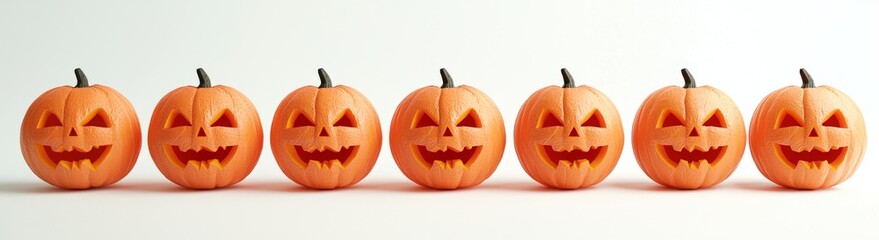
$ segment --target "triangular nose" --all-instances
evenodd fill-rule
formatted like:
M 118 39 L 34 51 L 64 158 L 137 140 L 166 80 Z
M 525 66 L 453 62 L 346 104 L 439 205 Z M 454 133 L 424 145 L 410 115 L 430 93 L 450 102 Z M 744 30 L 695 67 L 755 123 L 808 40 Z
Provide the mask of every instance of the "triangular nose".
M 444 137 L 448 137 L 453 136 L 450 130 L 451 129 L 447 127 L 444 132 L 443 135 Z
M 78 135 L 75 129 L 73 128 L 72 127 L 69 133 L 69 136 L 78 136 Z
M 579 136 L 576 130 L 576 128 L 572 128 L 570 133 L 569 134 L 570 137 L 577 137 Z
M 206 137 L 206 132 L 205 134 L 204 128 L 199 128 L 199 132 L 197 134 L 198 137 Z
M 699 135 L 699 134 L 694 127 L 689 134 L 690 137 L 698 137 Z
M 817 137 L 819 136 L 815 128 L 813 128 L 810 133 L 809 136 L 810 137 Z
M 322 128 L 320 133 L 319 136 L 323 137 L 327 137 L 329 136 L 327 131 L 326 128 Z

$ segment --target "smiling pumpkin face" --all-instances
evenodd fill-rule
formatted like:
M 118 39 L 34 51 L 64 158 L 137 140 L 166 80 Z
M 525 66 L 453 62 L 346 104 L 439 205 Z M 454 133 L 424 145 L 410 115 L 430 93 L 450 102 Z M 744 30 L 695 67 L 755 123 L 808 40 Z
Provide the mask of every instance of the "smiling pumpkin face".
M 633 149 L 639 165 L 646 174 L 657 183 L 678 189 L 694 189 L 711 187 L 725 180 L 736 168 L 743 154 L 745 143 L 745 129 L 741 114 L 732 99 L 717 89 L 708 86 L 696 87 L 692 77 L 687 70 L 683 68 L 682 72 L 687 83 L 684 87 L 671 86 L 660 89 L 647 98 L 636 115 L 633 130 Z
M 499 111 L 491 99 L 479 90 L 468 86 L 455 87 L 445 69 L 441 69 L 444 83 L 442 87 L 428 86 L 415 91 L 405 98 L 398 107 L 391 123 L 390 138 L 391 150 L 397 165 L 409 179 L 420 185 L 438 189 L 453 189 L 470 187 L 480 184 L 492 174 L 499 164 L 505 145 L 505 135 L 503 121 Z
M 224 86 L 211 86 L 210 81 L 202 69 L 197 69 L 201 83 L 198 87 L 188 86 L 178 88 L 168 94 L 157 104 L 151 119 L 148 137 L 150 152 L 156 165 L 165 177 L 178 185 L 195 189 L 211 189 L 229 186 L 243 180 L 254 168 L 262 149 L 262 128 L 257 114 L 252 103 L 242 94 L 233 88 Z
M 842 182 L 852 175 L 861 161 L 866 145 L 866 134 L 864 121 L 861 112 L 852 99 L 840 91 L 828 86 L 815 87 L 813 81 L 804 68 L 800 72 L 803 82 L 801 87 L 791 86 L 780 89 L 768 95 L 757 108 L 752 118 L 750 133 L 751 152 L 756 164 L 763 175 L 772 181 L 783 186 L 800 189 L 815 189 L 828 188 Z
M 575 86 L 572 78 L 565 68 L 561 70 L 565 80 L 565 86 L 549 86 L 534 93 L 523 105 L 517 118 L 515 130 L 515 146 L 521 165 L 532 178 L 543 185 L 563 189 L 575 189 L 594 185 L 605 179 L 614 168 L 620 156 L 624 142 L 623 131 L 619 115 L 613 103 L 601 92 L 588 86 Z
M 106 186 L 119 181 L 131 171 L 139 155 L 141 144 L 140 125 L 132 104 L 118 92 L 109 87 L 98 85 L 89 86 L 85 74 L 79 69 L 75 69 L 78 83 L 75 87 L 68 86 L 58 87 L 46 92 L 35 100 L 26 113 L 21 128 L 21 149 L 28 166 L 39 178 L 56 187 L 68 189 L 83 189 Z
M 323 69 L 319 69 L 322 84 L 318 87 L 310 86 L 303 87 L 292 92 L 282 101 L 275 114 L 272 126 L 271 144 L 274 155 L 283 172 L 293 181 L 304 186 L 317 189 L 332 189 L 346 187 L 355 184 L 367 176 L 375 164 L 381 147 L 381 128 L 377 114 L 369 100 L 355 89 L 345 86 L 333 86 L 329 77 Z

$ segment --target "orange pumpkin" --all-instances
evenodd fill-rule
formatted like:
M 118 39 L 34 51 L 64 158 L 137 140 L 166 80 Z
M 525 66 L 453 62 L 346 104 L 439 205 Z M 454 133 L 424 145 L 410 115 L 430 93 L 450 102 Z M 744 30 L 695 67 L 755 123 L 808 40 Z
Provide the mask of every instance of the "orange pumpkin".
M 233 88 L 225 86 L 211 86 L 211 82 L 204 70 L 199 68 L 197 72 L 200 82 L 198 87 L 186 86 L 175 89 L 161 99 L 154 110 L 149 126 L 148 141 L 150 152 L 156 165 L 165 177 L 176 184 L 184 187 L 196 189 L 211 189 L 229 186 L 241 181 L 251 172 L 257 162 L 262 149 L 263 136 L 261 124 L 257 113 L 251 101 L 241 93 Z
M 695 82 L 687 69 L 681 69 L 686 83 L 684 87 L 668 86 L 653 93 L 644 101 L 636 115 L 633 127 L 633 149 L 640 167 L 654 181 L 665 186 L 681 189 L 694 189 L 710 187 L 722 182 L 735 170 L 743 154 L 745 146 L 745 129 L 741 114 L 733 100 L 718 89 L 708 86 L 696 87 Z
M 399 168 L 409 179 L 422 186 L 438 189 L 453 189 L 470 187 L 480 184 L 494 172 L 501 159 L 505 145 L 505 132 L 502 117 L 494 102 L 486 95 L 477 89 L 466 85 L 455 87 L 451 77 L 445 69 L 440 69 L 444 85 L 440 87 L 428 86 L 417 90 L 408 95 L 398 106 L 392 120 L 390 132 L 390 143 L 393 156 Z
M 615 167 L 621 153 L 624 142 L 624 135 L 619 114 L 614 105 L 608 97 L 596 89 L 585 85 L 575 86 L 574 81 L 569 72 L 564 67 L 561 71 L 564 79 L 563 87 L 549 86 L 537 91 L 528 98 L 519 111 L 514 132 L 516 149 L 521 165 L 531 178 L 546 186 L 562 189 L 575 189 L 594 185 L 605 179 Z
M 271 131 L 271 146 L 275 157 L 281 169 L 291 180 L 306 187 L 318 189 L 334 189 L 354 185 L 368 175 L 375 164 L 382 144 L 381 127 L 377 113 L 369 100 L 355 89 L 344 85 L 334 86 L 323 68 L 317 70 L 321 81 L 320 87 L 306 86 L 293 91 L 282 100 L 274 115 Z
M 753 158 L 761 173 L 771 181 L 782 186 L 799 189 L 816 189 L 829 188 L 846 180 L 853 174 L 861 162 L 866 146 L 866 131 L 863 116 L 854 101 L 842 92 L 829 86 L 815 87 L 813 80 L 805 69 L 800 69 L 800 74 L 803 82 L 802 86 L 788 86 L 770 93 L 757 107 L 751 121 L 750 132 L 750 147 Z
M 140 152 L 141 142 L 141 135 L 139 122 L 132 104 L 121 94 L 110 87 L 99 85 L 90 86 L 86 77 L 80 68 L 74 70 L 77 80 L 77 85 L 56 87 L 42 94 L 31 104 L 22 122 L 20 141 L 23 156 L 30 169 L 42 180 L 57 187 L 67 189 L 84 189 L 110 185 L 124 178 L 132 169 Z

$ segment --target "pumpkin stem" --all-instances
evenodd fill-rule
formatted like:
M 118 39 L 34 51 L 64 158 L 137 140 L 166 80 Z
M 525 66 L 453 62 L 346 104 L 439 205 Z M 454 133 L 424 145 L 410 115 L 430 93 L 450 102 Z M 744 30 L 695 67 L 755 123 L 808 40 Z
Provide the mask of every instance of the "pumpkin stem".
M 803 68 L 801 68 L 799 72 L 802 80 L 802 84 L 801 88 L 815 88 L 815 86 L 812 78 L 808 72 Z
M 82 88 L 89 87 L 88 79 L 87 78 L 83 71 L 79 68 L 76 68 L 74 71 L 75 75 L 77 79 L 77 83 L 75 87 L 76 88 Z
M 561 71 L 564 81 L 564 86 L 563 84 L 562 88 L 574 88 L 576 87 L 573 78 L 569 72 L 566 68 L 562 68 Z
M 196 71 L 199 78 L 199 83 L 198 88 L 210 88 L 212 87 L 211 82 L 209 77 L 203 69 L 204 68 L 198 68 Z
M 685 81 L 685 86 L 684 84 L 683 88 L 695 88 L 697 87 L 694 79 L 692 75 L 688 70 L 687 68 L 683 68 L 682 70 L 681 68 L 681 72 Z
M 449 74 L 447 70 L 445 68 L 441 68 L 440 71 L 442 78 L 443 83 L 441 87 L 442 88 L 454 88 L 455 86 L 452 78 Z
M 331 88 L 333 87 L 331 79 L 327 73 L 323 68 L 319 68 L 318 71 L 321 83 L 319 87 L 320 88 Z

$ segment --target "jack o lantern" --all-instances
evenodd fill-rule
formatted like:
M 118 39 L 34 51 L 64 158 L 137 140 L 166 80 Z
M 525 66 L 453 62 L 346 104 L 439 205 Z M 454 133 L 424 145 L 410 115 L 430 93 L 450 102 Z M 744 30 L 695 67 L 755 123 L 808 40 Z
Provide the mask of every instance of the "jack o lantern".
M 536 181 L 547 186 L 562 189 L 575 189 L 595 185 L 607 177 L 614 168 L 620 156 L 624 142 L 624 135 L 619 114 L 610 99 L 598 90 L 585 85 L 575 86 L 574 81 L 569 72 L 564 67 L 561 71 L 564 79 L 563 87 L 549 86 L 539 90 L 530 96 L 522 106 L 517 118 L 514 135 L 516 150 L 522 167 Z
M 332 189 L 346 187 L 355 184 L 367 176 L 375 164 L 381 147 L 381 127 L 377 113 L 368 99 L 355 89 L 344 85 L 334 86 L 325 70 L 321 68 L 318 71 L 321 83 L 318 87 L 308 86 L 297 89 L 282 100 L 274 115 L 271 131 L 271 146 L 275 157 L 281 169 L 291 180 L 306 187 L 318 189 Z
M 422 186 L 438 189 L 453 189 L 470 187 L 480 184 L 494 172 L 500 162 L 505 146 L 505 132 L 502 117 L 494 102 L 486 95 L 477 89 L 466 85 L 456 87 L 446 69 L 440 69 L 443 82 L 442 87 L 428 86 L 417 90 L 408 95 L 398 106 L 392 120 L 390 132 L 390 143 L 393 156 L 399 168 L 412 181 Z
M 742 117 L 734 101 L 718 89 L 708 86 L 697 87 L 693 78 L 687 69 L 681 69 L 686 84 L 682 87 L 669 86 L 652 93 L 642 104 L 636 115 L 633 127 L 633 148 L 637 161 L 644 172 L 654 181 L 665 186 L 681 189 L 694 189 L 710 187 L 720 183 L 730 176 L 739 163 L 745 148 L 745 129 Z
M 252 171 L 262 150 L 263 136 L 261 124 L 257 112 L 248 98 L 233 88 L 221 85 L 212 87 L 209 77 L 202 68 L 196 70 L 200 83 L 198 87 L 186 86 L 175 89 L 161 99 L 154 110 L 149 126 L 148 143 L 151 155 L 157 167 L 166 178 L 178 185 L 194 189 L 210 189 L 226 187 L 241 181 Z
M 20 141 L 23 156 L 30 169 L 41 179 L 54 186 L 66 189 L 85 189 L 110 185 L 124 178 L 132 169 L 140 152 L 141 142 L 141 135 L 139 122 L 132 104 L 122 95 L 110 87 L 99 85 L 89 85 L 87 77 L 80 68 L 74 70 L 77 80 L 77 85 L 56 87 L 44 93 L 33 102 L 27 111 L 22 123 Z
M 829 188 L 846 180 L 853 174 L 861 162 L 866 146 L 866 131 L 863 116 L 853 100 L 842 92 L 829 86 L 815 87 L 813 80 L 805 69 L 800 69 L 803 86 L 788 86 L 770 93 L 757 107 L 751 121 L 750 132 L 750 147 L 753 158 L 760 172 L 771 181 L 782 186 L 799 189 L 816 189 Z

